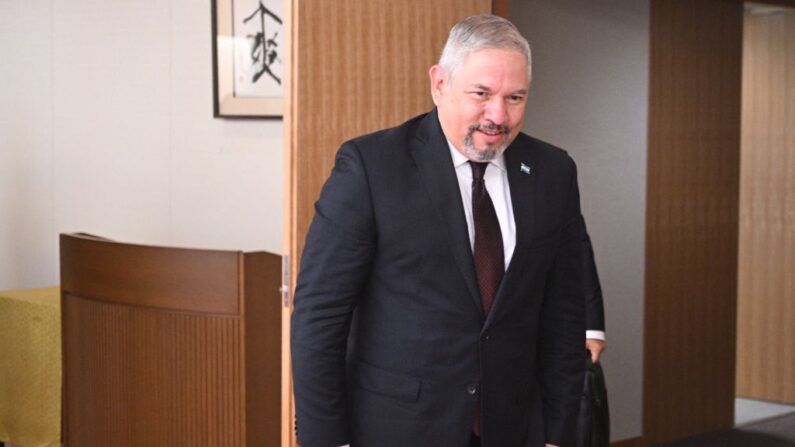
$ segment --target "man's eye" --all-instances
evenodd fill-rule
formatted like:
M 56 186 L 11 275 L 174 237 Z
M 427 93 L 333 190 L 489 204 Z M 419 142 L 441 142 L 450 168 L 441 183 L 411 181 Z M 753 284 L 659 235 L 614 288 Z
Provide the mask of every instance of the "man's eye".
M 483 91 L 474 91 L 471 93 L 475 96 L 482 98 L 487 96 L 487 93 Z
M 523 101 L 524 97 L 519 95 L 513 95 L 509 97 L 509 99 L 511 102 L 518 103 Z

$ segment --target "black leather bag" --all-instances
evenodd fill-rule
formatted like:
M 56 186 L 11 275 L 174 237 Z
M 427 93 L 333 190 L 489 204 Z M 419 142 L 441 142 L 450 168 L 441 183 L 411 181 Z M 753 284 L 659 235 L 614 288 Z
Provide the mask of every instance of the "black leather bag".
M 607 393 L 603 371 L 599 363 L 592 363 L 589 352 L 586 359 L 586 373 L 578 420 L 577 447 L 609 447 L 610 434 L 609 436 L 610 426 Z

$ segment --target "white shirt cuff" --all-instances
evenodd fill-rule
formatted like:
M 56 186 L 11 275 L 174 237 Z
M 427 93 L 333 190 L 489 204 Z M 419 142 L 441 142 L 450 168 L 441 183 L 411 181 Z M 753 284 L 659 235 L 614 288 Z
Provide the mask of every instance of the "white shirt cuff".
M 604 331 L 592 330 L 586 330 L 586 339 L 595 339 L 603 341 L 607 340 L 606 339 L 605 333 Z

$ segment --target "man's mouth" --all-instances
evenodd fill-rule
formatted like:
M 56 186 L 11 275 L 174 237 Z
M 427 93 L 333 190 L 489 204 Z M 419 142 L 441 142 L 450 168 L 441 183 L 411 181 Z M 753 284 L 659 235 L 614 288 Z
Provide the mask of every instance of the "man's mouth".
M 472 127 L 472 130 L 478 131 L 486 135 L 491 136 L 498 136 L 502 134 L 507 134 L 509 130 L 507 126 L 497 125 L 489 125 L 485 126 L 481 125 L 476 125 Z
M 499 135 L 505 132 L 501 129 L 478 128 L 478 130 L 486 135 L 495 136 Z

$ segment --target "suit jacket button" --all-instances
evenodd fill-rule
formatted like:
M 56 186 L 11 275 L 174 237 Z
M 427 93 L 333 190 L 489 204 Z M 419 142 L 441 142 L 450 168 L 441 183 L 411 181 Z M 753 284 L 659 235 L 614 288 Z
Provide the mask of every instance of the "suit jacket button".
M 467 384 L 467 393 L 470 395 L 475 395 L 477 392 L 477 385 L 473 384 L 469 384 L 468 386 Z
M 490 340 L 490 336 L 489 334 L 485 334 L 481 337 L 481 341 L 486 341 Z

